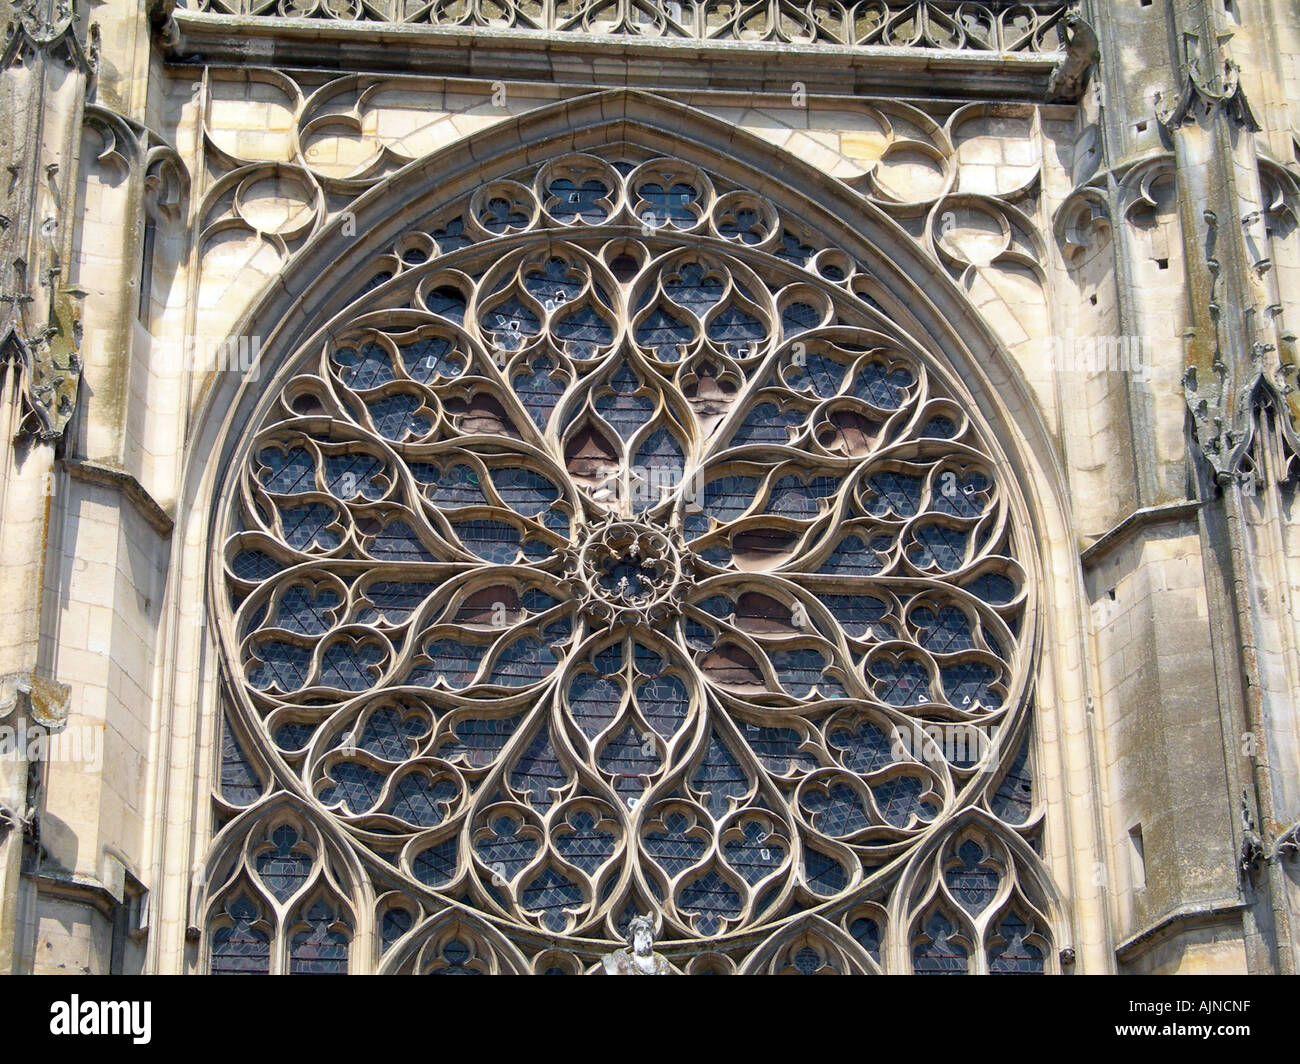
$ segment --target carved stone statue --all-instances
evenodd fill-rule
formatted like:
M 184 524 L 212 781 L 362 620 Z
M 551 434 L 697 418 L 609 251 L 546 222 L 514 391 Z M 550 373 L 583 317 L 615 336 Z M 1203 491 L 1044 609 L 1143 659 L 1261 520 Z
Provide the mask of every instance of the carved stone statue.
M 654 920 L 649 914 L 633 918 L 629 924 L 627 935 L 631 949 L 620 949 L 603 956 L 602 961 L 605 975 L 666 975 L 675 974 L 669 962 L 660 954 L 653 951 Z

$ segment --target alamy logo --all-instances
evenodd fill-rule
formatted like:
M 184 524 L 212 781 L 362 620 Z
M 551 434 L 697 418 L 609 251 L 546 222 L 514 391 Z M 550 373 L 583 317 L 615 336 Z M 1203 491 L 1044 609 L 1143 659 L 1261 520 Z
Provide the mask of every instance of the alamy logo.
M 51 1004 L 50 1032 L 54 1035 L 74 1035 L 78 1036 L 101 1035 L 130 1036 L 134 1044 L 143 1045 L 151 1041 L 151 1002 L 103 1001 L 81 1001 L 78 995 L 72 994 L 70 1001 L 56 1001 Z
M 1149 338 L 1138 336 L 1105 335 L 1099 336 L 1077 336 L 1072 329 L 1066 329 L 1064 336 L 1053 337 L 1053 351 L 1055 364 L 1061 371 L 1088 374 L 1104 372 L 1124 372 L 1132 375 L 1135 380 L 1142 382 L 1149 380 L 1151 364 L 1151 343 Z

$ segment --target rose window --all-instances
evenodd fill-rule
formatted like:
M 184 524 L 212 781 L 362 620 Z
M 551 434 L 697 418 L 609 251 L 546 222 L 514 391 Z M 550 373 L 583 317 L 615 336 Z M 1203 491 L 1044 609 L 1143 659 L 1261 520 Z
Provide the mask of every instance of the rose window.
M 968 807 L 1015 825 L 1027 817 L 1022 746 L 1032 637 L 1031 588 L 1017 559 L 1019 503 L 968 397 L 862 288 L 863 269 L 781 221 L 770 203 L 683 163 L 580 157 L 482 188 L 420 241 L 409 237 L 332 327 L 310 342 L 273 383 L 231 477 L 218 596 L 235 710 L 282 786 L 300 794 L 408 899 L 459 901 L 496 926 L 552 942 L 614 942 L 635 912 L 661 913 L 660 942 L 722 942 L 812 911 L 848 915 L 862 901 L 887 906 L 889 890 L 924 839 Z M 955 965 L 956 951 L 979 949 L 1030 969 L 1046 923 L 1013 880 L 1016 855 L 985 829 L 953 838 L 920 891 L 908 949 L 916 967 Z M 984 911 L 981 945 L 952 932 Z

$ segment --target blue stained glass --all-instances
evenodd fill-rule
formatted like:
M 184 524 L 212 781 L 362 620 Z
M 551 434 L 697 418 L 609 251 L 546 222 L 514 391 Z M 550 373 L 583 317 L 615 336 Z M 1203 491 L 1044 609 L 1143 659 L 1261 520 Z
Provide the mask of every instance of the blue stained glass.
M 994 813 L 1007 823 L 1022 824 L 1027 821 L 1031 810 L 1033 793 L 1032 776 L 1029 765 L 1029 744 L 1026 738 L 990 803 Z
M 453 522 L 453 527 L 465 548 L 484 560 L 500 564 L 510 564 L 518 557 L 522 538 L 522 532 L 512 525 L 499 521 L 478 518 L 467 521 Z
M 950 418 L 942 416 L 937 416 L 929 419 L 921 428 L 919 436 L 926 438 L 950 439 L 956 434 L 957 424 Z
M 528 365 L 525 371 L 515 376 L 513 382 L 514 391 L 525 407 L 534 423 L 540 428 L 545 429 L 559 397 L 564 391 L 564 384 L 551 375 L 556 367 L 548 357 L 541 356 Z
M 394 625 L 405 622 L 436 588 L 434 583 L 411 583 L 400 581 L 376 581 L 365 588 L 365 596 L 373 605 L 374 609 L 362 611 L 358 619 L 365 621 L 381 620 L 386 623 Z
M 489 199 L 479 216 L 479 222 L 485 230 L 496 235 L 502 234 L 509 228 L 521 228 L 529 223 L 529 215 L 514 205 L 506 197 L 494 197 Z
M 632 661 L 642 676 L 657 676 L 663 668 L 663 659 L 646 645 L 638 642 L 632 650 Z
M 360 352 L 350 347 L 340 347 L 333 352 L 332 361 L 342 367 L 340 375 L 348 386 L 359 391 L 365 391 L 396 380 L 390 356 L 386 350 L 378 344 L 371 342 L 362 346 Z
M 757 318 L 735 305 L 729 305 L 716 315 L 707 325 L 708 337 L 719 344 L 734 343 L 747 343 L 751 341 L 762 341 L 766 336 L 766 329 Z
M 1040 975 L 1044 973 L 1044 956 L 1042 950 L 1025 940 L 1033 933 L 1033 928 L 1013 912 L 1007 915 L 997 927 L 996 934 L 1003 942 L 991 945 L 988 954 L 990 975 Z
M 593 875 L 614 853 L 617 839 L 611 831 L 599 829 L 598 817 L 586 810 L 580 810 L 568 816 L 567 825 L 556 832 L 554 839 L 555 849 L 566 861 Z
M 874 517 L 887 517 L 893 514 L 905 518 L 914 516 L 920 510 L 922 487 L 921 478 L 893 472 L 882 472 L 869 477 L 866 483 L 871 493 L 865 503 L 865 510 Z
M 378 680 L 380 667 L 387 657 L 387 651 L 377 643 L 369 642 L 355 644 L 349 639 L 344 639 L 329 646 L 322 655 L 320 684 L 348 691 L 360 691 L 368 689 Z
M 661 760 L 653 742 L 639 735 L 632 725 L 628 724 L 623 731 L 610 739 L 600 751 L 597 761 L 600 768 L 611 775 L 622 777 L 651 775 L 658 770 Z
M 446 221 L 443 225 L 430 229 L 430 235 L 438 245 L 440 251 L 444 254 L 462 247 L 467 246 L 472 242 L 463 235 L 464 231 L 464 221 L 460 216 Z
M 588 224 L 595 224 L 607 217 L 608 210 L 597 201 L 608 198 L 609 190 L 603 182 L 593 179 L 586 180 L 579 186 L 569 179 L 562 178 L 552 181 L 546 190 L 554 200 L 547 210 L 560 222 L 570 223 L 580 219 Z
M 924 975 L 962 975 L 967 973 L 968 967 L 967 951 L 961 944 L 953 940 L 954 928 L 942 915 L 935 913 L 924 928 L 924 938 L 914 946 L 912 956 L 914 973 Z
M 821 323 L 822 313 L 816 308 L 807 302 L 793 302 L 783 310 L 781 316 L 783 337 L 789 337 L 816 327 Z
M 944 877 L 951 894 L 965 910 L 973 915 L 983 911 L 992 901 L 998 889 L 999 877 L 997 871 L 983 864 L 985 857 L 983 849 L 973 840 L 967 838 L 958 848 L 954 860 L 945 868 Z
M 331 588 L 322 588 L 313 595 L 312 589 L 301 585 L 295 585 L 286 590 L 281 599 L 275 623 L 276 627 L 306 635 L 318 635 L 328 631 L 334 622 L 330 612 L 342 602 L 339 594 Z
M 870 362 L 859 371 L 854 383 L 852 394 L 880 409 L 891 410 L 901 405 L 907 389 L 913 383 L 914 377 L 908 372 L 901 369 L 890 370 L 882 363 Z
M 305 914 L 309 929 L 296 933 L 290 941 L 289 972 L 293 975 L 311 974 L 318 975 L 347 975 L 348 937 L 341 931 L 330 927 L 338 920 L 333 910 L 322 902 L 317 902 Z
M 570 353 L 574 358 L 594 358 L 599 348 L 605 347 L 612 343 L 615 331 L 608 321 L 589 306 L 585 306 L 567 312 L 555 320 L 552 327 L 553 336 L 570 346 Z
M 374 479 L 385 471 L 384 462 L 372 455 L 363 453 L 349 453 L 325 456 L 325 479 L 329 491 L 342 501 L 351 501 L 359 496 L 372 500 L 382 497 L 384 487 Z
M 973 662 L 962 662 L 956 665 L 940 668 L 940 677 L 949 702 L 958 708 L 972 710 L 976 708 L 993 709 L 1002 705 L 1002 698 L 991 689 L 1000 677 L 998 671 L 985 664 Z
M 658 676 L 637 686 L 636 693 L 637 702 L 643 716 L 655 731 L 666 739 L 674 735 L 684 721 L 689 707 L 689 698 L 685 684 L 675 676 Z
M 759 478 L 750 476 L 731 475 L 715 479 L 706 484 L 703 493 L 703 506 L 706 514 L 721 523 L 729 522 L 741 516 L 752 503 L 759 486 Z
M 612 391 L 597 397 L 595 404 L 596 410 L 615 430 L 623 440 L 628 440 L 639 427 L 646 423 L 655 406 L 650 398 L 634 394 L 641 385 L 641 381 L 627 364 L 623 362 L 610 378 L 607 385 Z
M 928 608 L 917 609 L 912 612 L 911 620 L 919 628 L 919 643 L 933 653 L 950 653 L 974 647 L 970 619 L 958 608 L 949 606 L 940 608 L 937 612 Z
M 575 678 L 569 686 L 568 699 L 571 718 L 589 739 L 593 738 L 614 720 L 620 704 L 621 690 L 617 684 L 606 678 L 588 675 L 582 675 Z
M 422 486 L 425 494 L 434 504 L 444 508 L 488 505 L 483 490 L 480 477 L 476 469 L 464 463 L 456 463 L 441 469 L 429 463 L 413 463 L 409 466 L 413 475 Z
M 908 552 L 914 564 L 921 569 L 935 567 L 944 572 L 950 572 L 960 568 L 965 561 L 969 535 L 963 531 L 936 524 L 931 524 L 913 528 L 914 545 Z
M 274 741 L 281 750 L 288 751 L 296 751 L 304 749 L 308 744 L 316 729 L 316 725 L 300 722 L 291 722 L 279 726 L 274 732 Z
M 419 540 L 415 531 L 409 523 L 403 520 L 392 520 L 375 534 L 368 548 L 370 554 L 376 559 L 398 561 L 434 561 L 433 557 Z
M 707 935 L 713 934 L 720 930 L 725 919 L 733 919 L 740 915 L 742 906 L 740 896 L 736 889 L 715 870 L 711 869 L 683 886 L 678 896 L 678 908 L 686 915 L 695 914 L 694 924 L 701 933 Z
M 819 685 L 822 681 L 822 672 L 827 663 L 821 653 L 812 649 L 801 648 L 787 651 L 770 651 L 768 655 L 779 682 L 793 696 L 799 698 L 806 697 L 814 686 Z
M 816 756 L 810 751 L 800 751 L 803 740 L 799 732 L 793 729 L 768 726 L 761 726 L 741 721 L 735 722 L 748 746 L 769 770 L 779 775 L 786 775 L 792 772 L 812 770 L 818 766 Z
M 558 256 L 553 256 L 541 267 L 528 270 L 523 281 L 525 290 L 539 302 L 545 304 L 549 301 L 552 309 L 575 299 L 585 286 L 582 273 L 571 268 L 570 264 Z
M 1014 600 L 1017 593 L 1016 585 L 1009 579 L 999 574 L 986 573 L 969 582 L 965 588 L 982 600 L 992 605 L 1004 605 Z
M 400 780 L 394 790 L 385 810 L 393 816 L 417 827 L 432 827 L 444 821 L 448 809 L 459 794 L 459 789 L 450 779 L 442 778 L 432 781 L 422 773 L 411 773 Z
M 530 804 L 544 811 L 554 803 L 555 798 L 552 792 L 566 787 L 569 782 L 569 775 L 560 763 L 551 743 L 548 729 L 544 726 L 517 760 L 509 776 L 511 788 L 528 796 Z
M 421 851 L 412 861 L 412 871 L 415 878 L 427 886 L 440 887 L 451 881 L 456 875 L 459 848 L 457 835 L 452 836 Z
M 816 249 L 804 243 L 787 230 L 782 229 L 780 240 L 781 246 L 775 252 L 776 256 L 801 266 L 805 266 L 810 258 L 816 253 Z
M 929 820 L 936 812 L 931 804 L 920 800 L 920 796 L 925 789 L 921 780 L 908 776 L 899 776 L 871 786 L 872 793 L 883 818 L 894 827 L 906 827 L 913 814 L 921 820 Z
M 621 670 L 623 665 L 623 644 L 615 643 L 603 648 L 592 657 L 593 664 L 602 675 L 611 675 Z
M 889 609 L 883 601 L 870 596 L 818 594 L 818 598 L 827 608 L 846 633 L 855 638 L 865 638 L 869 630 L 876 639 L 894 638 L 896 634 L 891 625 L 880 623 Z
M 411 929 L 414 923 L 414 916 L 408 911 L 401 908 L 391 908 L 384 913 L 381 922 L 381 934 L 382 950 L 387 951 L 398 940 Z
M 232 926 L 220 928 L 213 934 L 210 969 L 212 975 L 248 975 L 269 974 L 270 940 L 266 931 L 251 926 L 262 919 L 261 913 L 248 897 L 242 895 L 226 907 L 226 915 L 232 920 Z
M 648 437 L 640 446 L 634 459 L 634 464 L 645 472 L 648 482 L 643 490 L 636 492 L 634 500 L 635 510 L 641 511 L 655 504 L 667 493 L 677 488 L 682 483 L 685 460 L 682 448 L 677 439 L 666 429 L 659 429 Z
M 916 659 L 908 658 L 896 664 L 880 659 L 869 668 L 869 675 L 876 680 L 874 687 L 876 695 L 887 704 L 895 706 L 915 705 L 931 701 L 929 686 L 929 675 L 923 664 Z
M 502 815 L 491 823 L 491 834 L 484 834 L 474 842 L 475 853 L 491 871 L 505 880 L 510 881 L 536 856 L 539 844 L 535 838 L 523 831 L 523 823 Z
M 884 565 L 875 550 L 868 546 L 864 538 L 855 534 L 850 534 L 841 539 L 832 552 L 817 571 L 824 574 L 836 575 L 859 576 L 873 575 L 882 571 Z M 883 539 L 886 545 L 890 542 L 886 537 L 874 537 L 873 544 L 878 540 Z
M 767 827 L 757 819 L 749 819 L 742 824 L 743 838 L 734 839 L 724 844 L 723 851 L 728 864 L 752 887 L 778 867 L 785 858 L 787 848 L 785 844 L 772 836 Z
M 858 917 L 851 922 L 848 929 L 850 934 L 878 964 L 880 960 L 881 931 L 876 921 L 865 917 Z
M 818 500 L 833 497 L 839 490 L 840 478 L 825 476 L 812 477 L 806 485 L 797 476 L 785 476 L 772 486 L 765 508 L 767 513 L 799 520 L 811 520 L 819 514 Z
M 469 964 L 473 957 L 472 951 L 469 946 L 458 940 L 454 940 L 445 945 L 440 959 L 429 969 L 428 974 L 443 976 L 476 976 L 485 974 L 482 970 Z
M 456 723 L 453 730 L 454 738 L 443 750 L 443 756 L 449 758 L 459 755 L 473 768 L 485 767 L 493 762 L 522 720 L 522 716 L 500 718 L 464 718 Z
M 730 441 L 729 446 L 733 447 L 756 444 L 768 444 L 787 445 L 794 434 L 789 429 L 801 429 L 808 414 L 794 406 L 781 412 L 774 403 L 764 402 L 756 405 L 750 410 Z
M 692 262 L 681 265 L 675 276 L 667 277 L 662 284 L 663 291 L 675 303 L 690 310 L 698 317 L 702 319 L 710 308 L 721 300 L 725 285 L 719 276 L 709 275 L 700 263 Z
M 805 879 L 810 890 L 823 897 L 832 897 L 847 887 L 849 880 L 848 874 L 839 862 L 825 853 L 811 848 L 806 848 L 804 854 L 804 871 Z
M 937 482 L 940 490 L 936 491 L 931 508 L 936 511 L 964 518 L 976 518 L 982 514 L 987 504 L 983 495 L 991 486 L 990 481 L 983 474 L 976 472 L 964 477 L 958 477 L 950 471 L 940 472 Z
M 636 191 L 637 196 L 648 204 L 649 208 L 643 208 L 643 220 L 646 213 L 653 213 L 654 219 L 653 224 L 657 226 L 669 221 L 680 227 L 688 227 L 696 221 L 696 215 L 687 205 L 698 201 L 699 194 L 694 186 L 679 182 L 672 185 L 666 189 L 659 183 L 651 182 L 641 185 Z
M 553 597 L 535 588 L 530 588 L 524 592 L 521 601 L 524 608 L 531 613 L 535 614 L 544 612 L 559 605 L 560 600 Z
M 257 873 L 267 888 L 278 901 L 284 902 L 304 885 L 311 870 L 312 862 L 310 855 L 297 849 L 300 840 L 297 832 L 288 824 L 276 827 L 271 837 L 272 849 L 260 853 L 256 860 Z
M 802 803 L 803 807 L 813 814 L 812 819 L 813 826 L 823 834 L 836 838 L 842 838 L 871 826 L 868 813 L 860 796 L 846 783 L 832 783 L 824 793 L 813 789 L 805 793 Z
M 845 366 L 824 354 L 817 352 L 807 356 L 805 364 L 801 366 L 794 366 L 786 373 L 791 387 L 800 390 L 811 387 L 820 398 L 828 398 L 838 393 L 842 385 L 846 371 Z
M 557 933 L 564 930 L 568 922 L 564 908 L 577 909 L 582 905 L 582 889 L 552 867 L 547 867 L 520 890 L 520 907 L 531 912 L 540 912 L 543 924 L 550 930 Z
M 559 497 L 559 489 L 548 479 L 530 470 L 521 468 L 506 468 L 495 470 L 492 475 L 493 485 L 504 503 L 516 512 L 531 517 L 535 517 L 550 509 L 551 503 Z
M 339 546 L 341 540 L 339 534 L 328 527 L 336 521 L 337 516 L 331 508 L 321 503 L 313 503 L 300 507 L 279 509 L 285 542 L 295 550 L 332 550 Z
M 758 211 L 746 207 L 735 211 L 729 218 L 725 218 L 719 225 L 719 232 L 726 237 L 739 239 L 743 243 L 752 245 L 760 242 L 766 234 L 766 229 Z
M 263 481 L 267 491 L 276 494 L 291 494 L 316 490 L 314 458 L 302 447 L 296 447 L 283 454 L 277 448 L 267 448 L 260 452 L 258 459 L 267 469 Z
M 261 782 L 229 725 L 223 720 L 220 781 L 222 798 L 233 805 L 247 806 L 260 797 L 263 789 Z
M 504 302 L 484 313 L 482 317 L 482 324 L 485 331 L 495 334 L 499 341 L 510 337 L 535 336 L 540 332 L 540 323 L 536 315 L 530 310 L 515 296 L 512 296 Z M 508 345 L 511 350 L 514 345 Z
M 467 362 L 465 355 L 458 350 L 451 339 L 440 336 L 427 336 L 399 349 L 402 360 L 408 374 L 414 379 L 423 383 L 429 383 L 440 377 L 447 379 L 458 377 L 464 372 Z
M 237 578 L 251 582 L 263 580 L 281 571 L 282 566 L 277 560 L 260 550 L 248 550 L 237 554 L 230 563 L 230 569 Z
M 707 842 L 698 833 L 690 834 L 690 819 L 682 812 L 671 812 L 662 817 L 662 829 L 646 830 L 642 837 L 642 849 L 670 876 L 675 876 L 700 860 L 708 849 Z
M 399 711 L 391 707 L 383 707 L 371 713 L 364 726 L 357 746 L 386 761 L 395 762 L 405 761 L 411 754 L 411 740 L 421 735 L 428 730 L 428 723 L 417 716 L 404 719 Z
M 701 762 L 691 780 L 691 787 L 701 795 L 706 806 L 715 819 L 720 819 L 730 808 L 729 798 L 741 798 L 750 791 L 750 783 L 743 768 L 715 731 L 710 736 L 709 743 Z
M 310 666 L 311 650 L 294 644 L 275 641 L 270 641 L 254 645 L 253 652 L 264 664 L 248 672 L 248 683 L 260 690 L 266 690 L 273 686 L 286 692 L 298 690 L 306 682 Z
M 426 298 L 426 305 L 431 312 L 446 318 L 459 324 L 463 324 L 467 305 L 465 295 L 458 289 L 451 286 L 441 286 L 430 291 Z M 447 376 L 456 375 L 444 370 L 442 375 Z
M 696 334 L 694 326 L 674 316 L 662 306 L 657 306 L 636 326 L 635 339 L 640 346 L 652 350 L 656 358 L 662 361 L 676 361 L 680 356 L 680 346 L 690 344 Z
M 459 640 L 444 639 L 429 642 L 423 651 L 433 664 L 426 669 L 431 673 L 431 681 L 441 674 L 452 688 L 463 688 L 472 682 L 486 650 L 483 646 Z M 407 682 L 418 683 L 414 670 Z
M 537 682 L 551 672 L 557 660 L 554 652 L 547 643 L 533 636 L 524 636 L 507 645 L 497 657 L 488 682 L 508 686 L 527 686 Z
M 432 422 L 426 417 L 416 415 L 424 400 L 418 396 L 398 393 L 387 396 L 366 404 L 377 432 L 387 439 L 400 442 L 406 440 L 409 436 L 422 437 L 428 434 L 432 427 Z
M 839 751 L 842 763 L 853 772 L 860 774 L 870 773 L 894 762 L 893 741 L 879 726 L 865 718 L 860 718 L 851 724 L 844 722 L 832 727 L 827 734 L 828 742 Z
M 341 760 L 328 771 L 335 784 L 320 791 L 318 797 L 323 804 L 331 805 L 341 801 L 351 815 L 358 815 L 370 809 L 378 799 L 385 783 L 385 776 L 355 762 Z

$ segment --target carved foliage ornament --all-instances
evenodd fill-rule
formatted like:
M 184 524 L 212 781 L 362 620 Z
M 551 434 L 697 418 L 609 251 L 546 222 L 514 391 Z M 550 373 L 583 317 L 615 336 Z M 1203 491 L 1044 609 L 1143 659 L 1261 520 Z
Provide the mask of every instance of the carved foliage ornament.
M 1025 547 L 1021 505 L 973 405 L 945 372 L 878 308 L 863 269 L 754 194 L 677 159 L 579 155 L 488 184 L 406 235 L 364 275 L 340 327 L 302 349 L 277 379 L 234 462 L 221 514 L 222 550 L 214 588 L 236 719 L 272 775 L 428 911 L 454 900 L 527 941 L 606 943 L 585 964 L 621 942 L 636 913 L 660 913 L 664 954 L 721 944 L 697 964 L 731 971 L 727 940 L 816 911 L 841 922 L 835 943 L 762 956 L 776 970 L 811 963 L 879 971 L 885 903 L 900 875 L 913 885 L 897 905 L 901 954 L 984 968 L 1011 941 L 1026 970 L 1042 970 L 1049 932 L 1038 860 L 1016 831 L 1036 832 L 1025 740 L 1034 634 L 1034 590 L 1017 556 Z M 455 957 L 510 968 L 485 938 L 471 949 L 462 935 Z M 222 799 L 229 810 L 259 801 L 260 786 L 236 786 Z M 415 970 L 449 962 L 427 936 Z

